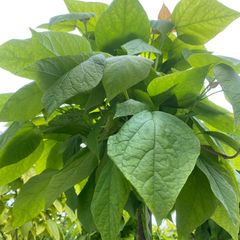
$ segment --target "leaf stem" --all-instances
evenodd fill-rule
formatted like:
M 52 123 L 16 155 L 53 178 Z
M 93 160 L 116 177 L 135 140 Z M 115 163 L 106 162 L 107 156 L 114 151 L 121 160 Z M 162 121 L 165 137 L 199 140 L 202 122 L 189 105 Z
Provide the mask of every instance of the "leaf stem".
M 128 94 L 127 90 L 123 92 L 126 99 L 127 100 L 129 100 L 130 99 Z

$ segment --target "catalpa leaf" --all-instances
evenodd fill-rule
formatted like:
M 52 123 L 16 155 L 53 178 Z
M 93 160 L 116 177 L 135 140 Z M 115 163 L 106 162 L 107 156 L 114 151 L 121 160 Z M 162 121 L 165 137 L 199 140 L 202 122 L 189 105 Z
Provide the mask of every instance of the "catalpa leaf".
M 105 71 L 104 72 L 103 85 L 105 89 L 107 97 L 109 101 L 111 100 L 119 94 L 125 91 L 129 88 L 140 82 L 146 78 L 150 72 L 151 66 L 153 62 L 145 58 L 138 56 L 132 56 L 125 55 L 121 56 L 107 58 L 106 63 Z
M 195 0 L 194 2 L 191 0 L 181 0 L 175 8 L 172 15 L 172 19 L 176 28 L 179 38 L 189 43 L 194 44 L 203 44 L 207 42 L 220 32 L 224 30 L 229 24 L 240 16 L 240 13 L 223 5 L 223 4 L 215 0 Z
M 130 190 L 127 182 L 120 171 L 117 168 L 109 158 L 100 174 L 93 197 L 91 208 L 94 220 L 103 240 L 109 240 L 116 239 L 121 229 L 121 220 L 123 212 L 124 207 L 127 201 Z
M 20 226 L 38 215 L 43 209 L 48 208 L 61 193 L 67 190 L 87 177 L 92 173 L 95 168 L 97 164 L 97 159 L 90 152 L 86 150 L 75 155 L 69 163 L 61 170 L 50 170 L 46 171 L 41 174 L 31 178 L 22 188 L 20 192 L 15 201 L 13 209 L 13 224 L 15 227 Z
M 39 114 L 43 108 L 41 100 L 43 94 L 42 92 L 36 84 L 37 83 L 30 83 L 20 89 L 9 98 L 2 108 L 0 112 L 0 121 L 2 122 L 15 121 L 21 121 L 30 119 L 34 118 L 37 114 Z
M 145 111 L 135 115 L 127 122 L 123 126 L 119 132 L 115 135 L 110 137 L 108 141 L 108 154 L 120 170 L 138 192 L 157 219 L 158 223 L 166 216 L 173 206 L 178 195 L 195 165 L 200 149 L 200 145 L 198 140 L 189 127 L 184 123 L 172 115 L 162 112 L 151 112 Z
M 137 39 L 130 41 L 121 46 L 127 53 L 129 55 L 135 55 L 140 53 L 153 52 L 151 53 L 161 54 L 161 51 L 154 47 L 150 45 L 141 39 Z
M 214 195 L 210 187 L 208 180 L 202 172 L 197 168 L 195 168 L 180 193 L 178 197 L 176 202 L 177 224 L 178 235 L 179 239 L 188 239 L 192 231 L 193 231 L 199 226 L 209 219 L 213 214 L 217 206 L 217 200 Z
M 88 22 L 87 20 L 87 27 L 88 31 L 94 31 L 95 29 L 96 24 L 98 21 L 103 12 L 107 9 L 108 5 L 104 3 L 100 2 L 88 2 L 76 0 L 64 0 L 65 3 L 68 9 L 71 13 L 90 13 L 88 12 L 94 13 L 95 17 L 91 18 Z M 84 31 L 84 27 L 83 23 L 78 23 L 78 27 L 82 30 L 82 33 Z
M 212 190 L 214 194 L 224 208 L 227 215 L 231 223 L 231 229 L 234 229 L 234 234 L 230 232 L 233 236 L 234 239 L 238 239 L 236 237 L 239 230 L 239 189 L 237 180 L 234 171 L 231 166 L 227 161 L 223 160 L 218 160 L 216 156 L 211 154 L 206 155 L 201 155 L 201 156 L 197 164 L 201 171 L 205 174 L 209 181 Z
M 204 81 L 206 76 L 208 72 L 208 67 L 205 67 L 201 68 L 197 68 L 184 71 L 175 72 L 167 75 L 161 76 L 152 80 L 148 86 L 148 91 L 150 95 L 151 96 L 155 96 L 159 94 L 162 94 L 170 90 L 172 94 L 176 95 L 178 102 L 179 105 L 184 105 L 188 104 L 193 101 L 200 92 L 203 86 Z
M 105 57 L 100 54 L 94 56 L 83 62 L 77 66 L 67 73 L 62 77 L 53 85 L 46 91 L 43 97 L 43 103 L 48 114 L 50 114 L 58 107 L 72 97 L 76 96 L 77 94 L 82 93 L 88 92 L 97 86 L 102 79 L 105 65 Z
M 234 113 L 235 122 L 236 126 L 239 126 L 240 120 L 240 91 L 239 93 L 240 85 L 240 78 L 238 74 L 229 66 L 222 64 L 218 65 L 214 68 L 214 71 L 216 78 L 219 82 L 227 98 L 232 105 Z
M 111 53 L 112 52 L 123 44 L 131 40 L 138 38 L 143 40 L 147 42 L 149 40 L 150 32 L 150 26 L 148 18 L 146 13 L 143 8 L 137 0 L 114 0 L 106 11 L 103 13 L 96 26 L 95 33 L 97 47 L 101 50 L 106 51 Z

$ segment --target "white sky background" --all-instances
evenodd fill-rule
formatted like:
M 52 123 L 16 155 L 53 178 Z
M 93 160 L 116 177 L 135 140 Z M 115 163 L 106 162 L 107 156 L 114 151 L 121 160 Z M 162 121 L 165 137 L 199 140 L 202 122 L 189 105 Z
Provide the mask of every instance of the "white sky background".
M 39 25 L 47 22 L 53 16 L 66 13 L 68 12 L 63 0 L 7 0 L 5 1 L 0 1 L 0 45 L 6 41 L 14 38 L 21 39 L 32 37 L 28 28 L 35 28 Z M 219 55 L 224 55 L 240 59 L 240 19 L 238 19 L 228 27 L 225 31 L 221 33 L 214 39 L 207 44 L 208 49 Z M 0 93 L 9 92 L 14 92 L 29 81 L 27 80 L 13 75 L 4 70 L 0 69 Z M 140 0 L 150 19 L 156 19 L 163 2 L 162 0 Z M 240 0 L 220 0 L 223 4 L 236 10 L 240 11 Z M 230 105 L 224 101 L 224 96 L 220 93 L 212 99 L 218 104 L 229 109 L 231 109 Z M 175 5 L 180 1 L 176 0 L 164 0 L 165 4 L 169 7 L 170 10 L 173 10 Z M 111 0 L 98 0 L 101 2 L 111 3 Z

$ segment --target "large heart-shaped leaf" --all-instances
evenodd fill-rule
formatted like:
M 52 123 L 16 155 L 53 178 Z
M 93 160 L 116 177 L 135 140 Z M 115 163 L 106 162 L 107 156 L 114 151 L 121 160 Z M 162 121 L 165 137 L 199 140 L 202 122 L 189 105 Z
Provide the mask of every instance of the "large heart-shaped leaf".
M 96 43 L 99 49 L 109 52 L 111 52 L 115 49 L 119 48 L 123 44 L 131 40 L 138 38 L 147 41 L 149 40 L 150 30 L 150 24 L 147 15 L 142 7 L 138 1 L 139 0 L 114 0 L 107 10 L 103 13 L 96 26 L 95 33 L 96 39 Z
M 191 43 L 196 44 L 200 44 L 205 43 L 211 39 L 217 34 L 222 31 L 234 20 L 240 16 L 240 13 L 225 6 L 221 3 L 215 0 L 194 0 L 196 1 L 188 0 L 181 0 L 177 6 L 176 6 L 172 15 L 172 19 L 176 27 L 177 32 L 180 38 L 185 41 Z
M 130 182 L 144 200 L 159 222 L 166 216 L 173 206 L 178 195 L 195 165 L 200 149 L 199 142 L 189 127 L 184 123 L 172 115 L 162 112 L 152 112 L 144 111 L 133 116 L 122 128 L 116 135 L 110 137 L 108 141 L 108 153 L 111 158 L 124 175 Z

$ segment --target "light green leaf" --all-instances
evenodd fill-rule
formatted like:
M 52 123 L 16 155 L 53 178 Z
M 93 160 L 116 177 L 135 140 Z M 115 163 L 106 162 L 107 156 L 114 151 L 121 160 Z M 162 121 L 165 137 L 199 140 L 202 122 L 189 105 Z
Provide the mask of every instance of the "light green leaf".
M 172 15 L 172 19 L 174 24 L 175 24 L 178 35 L 181 39 L 187 42 L 194 44 L 203 44 L 207 42 L 220 32 L 224 30 L 229 24 L 240 16 L 238 12 L 225 6 L 221 3 L 215 0 L 195 0 L 194 2 L 191 0 L 181 0 L 175 8 Z
M 75 155 L 69 163 L 61 170 L 50 170 L 46 171 L 41 174 L 31 178 L 22 188 L 19 194 L 16 199 L 13 209 L 13 224 L 15 227 L 20 226 L 31 219 L 35 217 L 44 209 L 48 208 L 56 199 L 62 192 L 64 192 L 87 177 L 92 173 L 95 168 L 97 164 L 97 159 L 89 151 L 85 151 L 79 153 Z
M 142 57 L 138 56 L 134 56 L 122 55 L 124 56 L 111 57 L 106 60 L 106 65 L 104 73 L 103 83 L 106 93 L 107 97 L 109 101 L 111 100 L 119 94 L 125 91 L 129 88 L 140 82 L 145 79 L 149 75 L 152 63 L 152 61 Z
M 233 238 L 237 239 L 236 235 L 239 230 L 239 189 L 237 180 L 234 171 L 230 165 L 226 160 L 219 160 L 213 155 L 203 155 L 199 160 L 197 164 L 201 171 L 205 174 L 209 181 L 212 190 L 222 206 L 223 206 L 231 222 L 231 228 L 234 229 L 235 234 L 233 234 Z
M 51 114 L 55 109 L 68 100 L 72 97 L 76 96 L 77 94 L 82 93 L 88 92 L 98 85 L 101 80 L 103 76 L 105 64 L 105 57 L 100 54 L 94 56 L 83 62 L 77 66 L 67 73 L 51 86 L 45 93 L 42 100 L 48 114 Z
M 95 17 L 90 19 L 87 23 L 87 27 L 88 31 L 94 31 L 95 29 L 96 24 L 98 20 L 104 11 L 107 9 L 108 5 L 104 3 L 100 2 L 88 2 L 76 0 L 64 0 L 65 3 L 68 9 L 71 13 L 90 12 L 95 13 Z M 84 27 L 83 23 L 78 23 L 78 27 L 83 31 L 84 31 Z
M 224 93 L 231 104 L 233 108 L 235 121 L 235 125 L 239 127 L 240 119 L 240 91 L 239 93 L 240 85 L 240 78 L 238 74 L 230 67 L 226 65 L 222 64 L 218 65 L 214 68 L 214 71 L 216 78 L 219 82 L 224 92 Z
M 41 144 L 31 153 L 25 158 L 13 164 L 8 165 L 4 167 L 0 168 L 0 177 L 1 175 L 0 181 L 0 185 L 3 186 L 15 180 L 24 174 L 28 170 L 32 167 L 33 167 L 33 164 L 37 162 L 41 155 L 43 151 L 43 143 L 39 143 Z
M 51 237 L 55 240 L 60 240 L 60 235 L 57 223 L 54 221 L 50 219 L 48 219 L 47 222 L 47 229 Z
M 0 121 L 2 122 L 17 121 L 28 120 L 33 118 L 40 113 L 43 108 L 41 101 L 42 95 L 42 93 L 38 86 L 34 83 L 30 83 L 20 89 L 14 94 L 10 97 L 3 107 L 0 112 Z
M 124 207 L 127 201 L 130 190 L 127 182 L 121 173 L 113 163 L 110 159 L 108 159 L 102 170 L 100 175 L 98 179 L 92 202 L 91 208 L 94 220 L 103 240 L 109 240 L 116 239 L 121 229 L 121 220 L 123 212 Z
M 86 12 L 75 13 L 77 12 L 74 13 L 66 14 L 56 16 L 51 18 L 48 24 L 44 24 L 39 26 L 39 28 L 43 28 L 48 29 L 53 31 L 68 32 L 72 31 L 77 27 L 80 22 L 88 22 L 91 18 L 95 16 L 95 14 L 94 13 Z
M 103 13 L 96 26 L 95 33 L 97 47 L 101 50 L 108 52 L 112 52 L 123 44 L 131 40 L 138 38 L 148 42 L 150 34 L 150 24 L 146 13 L 140 3 L 136 0 L 114 0 L 106 11 Z
M 202 172 L 197 168 L 195 168 L 180 193 L 178 197 L 176 202 L 177 222 L 178 237 L 183 240 L 188 239 L 190 233 L 207 220 L 211 217 L 215 210 L 217 206 L 217 200 L 211 190 L 208 180 Z
M 133 116 L 129 121 L 125 123 L 120 131 L 115 135 L 110 137 L 108 141 L 108 154 L 117 166 L 137 191 L 146 203 L 157 219 L 158 223 L 166 216 L 173 206 L 178 195 L 195 165 L 200 149 L 199 142 L 189 127 L 184 123 L 172 115 L 162 112 L 150 112 L 144 111 Z
M 86 38 L 84 37 L 73 34 L 62 32 L 37 32 L 32 30 L 32 43 L 35 50 L 36 48 L 35 54 L 35 58 L 41 59 L 43 58 L 38 58 L 38 54 L 44 55 L 50 57 L 62 56 L 71 55 L 77 55 L 83 53 L 88 53 L 92 51 L 91 48 L 90 44 Z
M 114 118 L 117 118 L 132 115 L 136 114 L 145 110 L 150 110 L 148 106 L 145 104 L 141 102 L 131 99 L 128 100 L 122 103 L 117 104 L 116 108 L 116 112 Z
M 161 54 L 161 51 L 154 47 L 150 45 L 141 39 L 137 39 L 130 41 L 121 46 L 127 53 L 129 55 L 135 55 L 140 53 L 153 52 L 151 53 Z
M 0 113 L 2 109 L 5 104 L 8 100 L 13 94 L 14 93 L 2 93 L 4 94 L 0 94 Z
M 175 72 L 167 75 L 161 76 L 152 80 L 148 86 L 148 91 L 150 95 L 151 96 L 155 96 L 159 94 L 162 94 L 170 90 L 172 94 L 176 95 L 178 101 L 178 105 L 184 105 L 188 104 L 193 101 L 200 92 L 203 86 L 204 81 L 206 76 L 208 72 L 208 67 L 205 67 L 201 68 L 196 68 L 184 71 Z
M 196 53 L 194 54 L 190 54 L 190 55 L 186 57 L 187 61 L 194 67 L 201 67 L 209 65 L 216 65 L 222 63 L 231 66 L 234 70 L 239 71 L 240 71 L 240 61 L 236 59 L 232 58 L 228 58 L 223 56 L 216 56 L 209 53 Z
M 14 124 L 1 136 L 0 141 L 0 167 L 2 167 L 16 163 L 22 160 L 27 157 L 36 150 L 40 143 L 42 139 L 42 136 L 40 131 L 33 125 L 29 123 L 21 126 L 17 126 L 17 124 Z
M 87 60 L 91 55 L 91 54 L 82 53 L 82 54 L 75 56 L 61 56 L 50 58 L 43 59 L 36 62 L 31 65 L 24 68 L 19 71 L 18 74 L 19 75 L 23 77 L 31 79 L 36 81 L 39 86 L 42 90 L 46 90 L 55 82 L 61 77 L 68 72 L 81 63 Z

